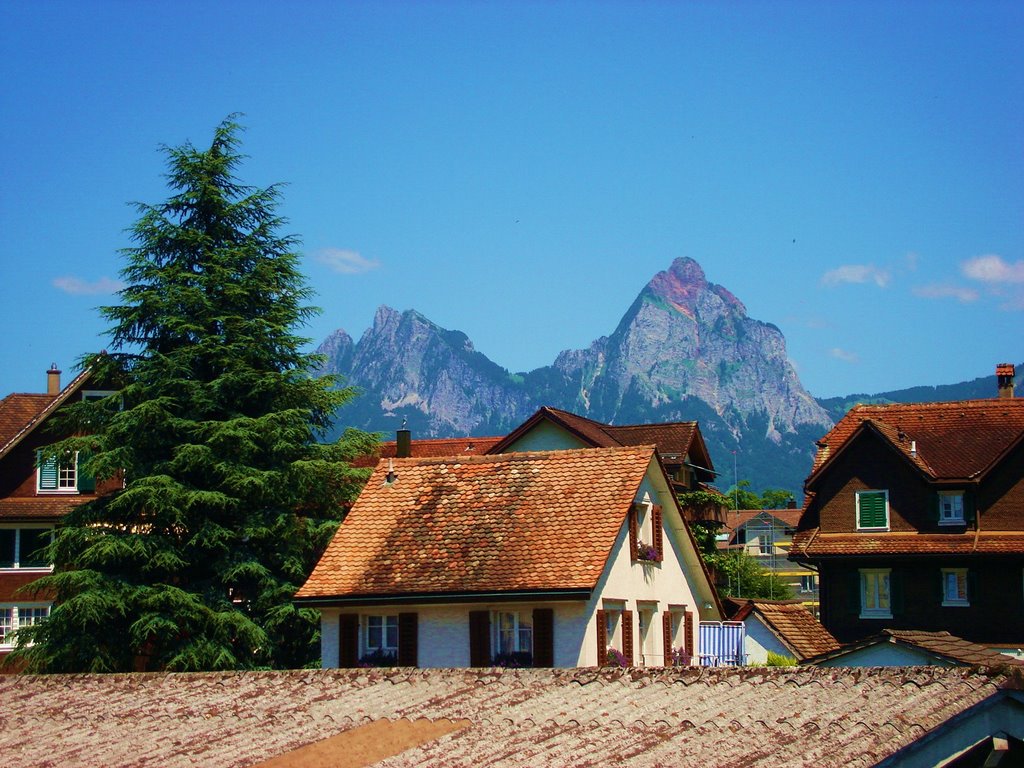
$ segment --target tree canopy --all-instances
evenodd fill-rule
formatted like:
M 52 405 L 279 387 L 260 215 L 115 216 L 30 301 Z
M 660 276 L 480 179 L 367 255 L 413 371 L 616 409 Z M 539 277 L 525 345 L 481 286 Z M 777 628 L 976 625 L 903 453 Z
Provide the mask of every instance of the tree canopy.
M 19 631 L 16 655 L 33 671 L 199 670 L 303 666 L 319 657 L 317 612 L 296 609 L 290 598 L 311 570 L 365 476 L 346 462 L 372 449 L 375 437 L 351 430 L 333 444 L 317 442 L 353 391 L 315 374 L 319 359 L 302 350 L 307 341 L 295 333 L 316 311 L 299 268 L 295 237 L 280 235 L 279 189 L 246 187 L 234 175 L 241 160 L 238 125 L 230 117 L 216 128 L 210 148 L 164 147 L 170 198 L 158 205 L 138 204 L 118 304 L 100 308 L 110 327 L 111 353 L 83 358 L 97 382 L 106 382 L 113 393 L 99 401 L 71 404 L 57 417 L 60 433 L 75 435 L 47 449 L 50 456 L 78 454 L 80 468 L 113 486 L 113 490 L 75 508 L 59 526 L 48 552 L 56 570 L 33 585 L 56 596 L 48 621 Z

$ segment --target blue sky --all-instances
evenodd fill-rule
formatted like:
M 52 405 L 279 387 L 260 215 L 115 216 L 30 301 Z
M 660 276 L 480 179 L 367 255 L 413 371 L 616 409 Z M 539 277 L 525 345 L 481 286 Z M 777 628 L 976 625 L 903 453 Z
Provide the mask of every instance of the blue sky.
M 513 371 L 533 369 L 610 331 L 648 280 L 678 256 L 689 256 L 746 304 L 750 316 L 781 327 L 801 381 L 814 395 L 827 396 L 952 382 L 992 373 L 997 362 L 1024 362 L 1024 4 L 1007 2 L 482 3 L 79 2 L 8 2 L 0 6 L 0 48 L 4 53 L 0 106 L 0 249 L 5 273 L 0 288 L 0 392 L 41 390 L 51 361 L 70 372 L 75 358 L 107 345 L 97 306 L 113 303 L 134 200 L 156 203 L 167 197 L 160 144 L 207 146 L 214 127 L 231 112 L 245 113 L 243 181 L 260 186 L 286 181 L 282 211 L 303 241 L 303 267 L 325 312 L 304 331 L 317 342 L 339 326 L 358 339 L 380 304 L 416 309 L 441 326 L 464 331 L 489 358 Z

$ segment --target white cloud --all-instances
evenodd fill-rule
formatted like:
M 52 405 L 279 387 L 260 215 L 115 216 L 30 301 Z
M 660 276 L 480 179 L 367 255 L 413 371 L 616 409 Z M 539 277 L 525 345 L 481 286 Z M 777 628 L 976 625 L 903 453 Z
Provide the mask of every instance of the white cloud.
M 871 264 L 866 265 L 844 265 L 825 273 L 820 280 L 823 285 L 832 286 L 844 283 L 853 283 L 860 284 L 872 282 L 881 288 L 887 287 L 891 276 L 888 270 L 878 268 Z
M 927 285 L 914 287 L 912 291 L 915 295 L 924 298 L 932 298 L 936 299 L 947 298 L 954 298 L 962 303 L 967 303 L 975 301 L 979 298 L 979 292 L 975 289 L 967 287 L 948 284 L 931 284 Z
M 52 282 L 53 286 L 66 293 L 73 295 L 89 295 L 112 294 L 126 287 L 123 282 L 104 277 L 90 283 L 78 277 L 68 275 L 55 278 Z
M 831 349 L 829 354 L 834 358 L 851 364 L 859 362 L 859 356 L 855 353 L 837 347 L 832 349 Z
M 985 283 L 995 284 L 1006 283 L 1024 283 L 1024 260 L 1019 260 L 1015 263 L 1011 264 L 1004 260 L 1000 255 L 988 254 L 966 260 L 961 265 L 961 270 L 966 277 Z
M 324 248 L 315 253 L 315 259 L 332 270 L 342 274 L 360 274 L 368 272 L 379 267 L 381 263 L 375 259 L 368 259 L 357 252 L 345 249 L 331 248 Z

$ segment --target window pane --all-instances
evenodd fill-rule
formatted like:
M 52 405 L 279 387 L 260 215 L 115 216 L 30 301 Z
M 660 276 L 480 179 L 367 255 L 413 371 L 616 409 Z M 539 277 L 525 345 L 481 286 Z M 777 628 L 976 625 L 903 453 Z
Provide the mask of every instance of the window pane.
M 885 610 L 890 610 L 890 577 L 888 573 L 881 573 L 877 575 L 878 595 L 878 608 Z
M 39 551 L 50 543 L 51 529 L 43 528 L 23 528 L 20 533 L 19 560 L 20 567 L 45 567 L 49 565 L 48 561 Z
M 14 567 L 15 561 L 15 553 L 16 529 L 0 529 L 0 568 L 10 568 Z
M 384 618 L 386 623 L 385 644 L 386 649 L 391 650 L 397 650 L 398 646 L 398 616 L 388 616 Z
M 382 616 L 369 616 L 367 620 L 367 647 L 371 649 L 377 649 L 381 647 L 382 643 Z
M 518 630 L 518 646 L 516 650 L 520 652 L 532 652 L 532 626 L 520 619 Z
M 0 643 L 8 643 L 13 642 L 13 608 L 0 608 Z

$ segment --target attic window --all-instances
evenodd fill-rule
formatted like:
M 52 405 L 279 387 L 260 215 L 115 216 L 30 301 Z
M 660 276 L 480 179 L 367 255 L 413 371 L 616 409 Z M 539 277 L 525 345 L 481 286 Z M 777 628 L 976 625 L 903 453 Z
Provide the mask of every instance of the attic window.
M 855 493 L 856 505 L 857 530 L 889 530 L 889 506 L 887 490 L 872 490 L 870 491 L 859 491 Z
M 939 525 L 961 525 L 965 523 L 964 510 L 964 497 L 962 492 L 941 492 L 939 495 Z

